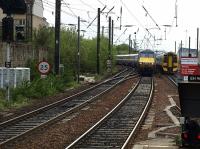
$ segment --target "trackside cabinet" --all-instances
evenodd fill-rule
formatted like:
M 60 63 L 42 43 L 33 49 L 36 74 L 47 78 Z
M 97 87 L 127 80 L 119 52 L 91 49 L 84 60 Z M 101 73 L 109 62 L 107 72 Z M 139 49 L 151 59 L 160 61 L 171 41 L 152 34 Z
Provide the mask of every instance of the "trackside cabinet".
M 181 114 L 180 122 L 182 127 L 182 132 L 181 136 L 182 140 L 182 145 L 185 146 L 199 146 L 200 144 L 200 82 L 198 82 L 198 78 L 194 78 L 197 76 L 193 77 L 189 77 L 189 78 L 187 82 L 179 82 L 178 85 L 178 89 L 180 102 Z

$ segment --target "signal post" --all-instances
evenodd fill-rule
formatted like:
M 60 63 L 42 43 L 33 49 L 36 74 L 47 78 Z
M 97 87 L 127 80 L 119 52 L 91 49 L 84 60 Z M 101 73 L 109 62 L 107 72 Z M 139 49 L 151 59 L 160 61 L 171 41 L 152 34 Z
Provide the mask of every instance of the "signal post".
M 0 3 L 0 8 L 4 9 L 3 10 L 3 13 L 7 15 L 6 17 L 2 19 L 2 41 L 5 42 L 6 42 L 6 59 L 5 66 L 7 69 L 7 77 L 6 81 L 7 87 L 6 86 L 7 92 L 7 99 L 9 102 L 10 98 L 10 91 L 9 87 L 10 83 L 10 71 L 11 65 L 10 52 L 11 46 L 10 46 L 13 41 L 14 21 L 12 17 L 11 18 L 11 14 L 24 14 L 26 11 L 26 5 L 24 0 L 14 0 L 16 1 L 10 0 L 1 0 Z

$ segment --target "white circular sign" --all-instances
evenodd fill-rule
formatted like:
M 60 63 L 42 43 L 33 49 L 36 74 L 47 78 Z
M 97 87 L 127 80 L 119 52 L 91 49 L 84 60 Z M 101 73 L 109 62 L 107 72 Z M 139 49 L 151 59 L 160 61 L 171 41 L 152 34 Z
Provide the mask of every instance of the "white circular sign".
M 38 65 L 38 71 L 42 74 L 48 74 L 50 70 L 50 64 L 49 63 L 45 61 L 41 61 Z

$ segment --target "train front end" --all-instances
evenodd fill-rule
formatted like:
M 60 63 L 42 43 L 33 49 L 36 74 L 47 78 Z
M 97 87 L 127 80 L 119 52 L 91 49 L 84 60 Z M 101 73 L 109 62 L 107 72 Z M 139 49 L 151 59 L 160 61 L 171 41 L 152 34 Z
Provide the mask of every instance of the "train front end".
M 141 75 L 152 75 L 154 73 L 155 69 L 155 55 L 154 51 L 150 50 L 145 50 L 140 52 L 139 51 L 138 60 L 138 70 Z
M 174 74 L 176 71 L 177 73 L 178 67 L 177 55 L 176 54 L 172 52 L 167 52 L 169 53 L 164 54 L 162 68 L 163 68 L 163 72 L 169 74 Z

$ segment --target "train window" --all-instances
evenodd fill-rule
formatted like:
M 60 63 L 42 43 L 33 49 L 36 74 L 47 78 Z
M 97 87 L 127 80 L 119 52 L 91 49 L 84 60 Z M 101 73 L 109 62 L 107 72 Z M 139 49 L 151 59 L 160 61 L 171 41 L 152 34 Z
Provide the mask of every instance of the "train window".
M 164 62 L 167 62 L 167 55 L 164 55 Z
M 176 64 L 177 60 L 177 56 L 175 54 L 173 57 L 173 62 L 175 62 Z
M 140 53 L 140 56 L 143 57 L 154 57 L 154 53 Z

